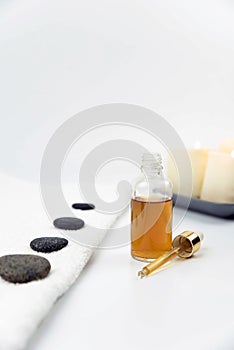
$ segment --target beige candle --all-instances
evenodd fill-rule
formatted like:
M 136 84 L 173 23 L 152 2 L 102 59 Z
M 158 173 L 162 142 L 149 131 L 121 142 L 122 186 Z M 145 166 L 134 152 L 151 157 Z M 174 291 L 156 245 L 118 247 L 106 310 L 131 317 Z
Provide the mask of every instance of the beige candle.
M 201 193 L 201 199 L 209 201 L 228 203 L 234 203 L 234 150 L 233 152 L 229 154 L 222 152 L 210 152 L 209 154 L 205 176 Z
M 190 158 L 191 165 L 192 171 L 192 197 L 200 197 L 201 190 L 205 173 L 209 150 L 202 148 L 197 143 L 194 149 L 188 149 L 188 154 Z M 173 184 L 173 193 L 179 193 L 188 197 L 189 193 L 183 193 L 179 191 L 179 187 L 180 181 L 178 171 L 176 166 L 172 158 L 169 158 L 168 163 L 168 176 Z
M 227 140 L 222 140 L 219 145 L 219 151 L 224 152 L 231 154 L 231 153 L 234 149 L 234 139 L 225 139 Z

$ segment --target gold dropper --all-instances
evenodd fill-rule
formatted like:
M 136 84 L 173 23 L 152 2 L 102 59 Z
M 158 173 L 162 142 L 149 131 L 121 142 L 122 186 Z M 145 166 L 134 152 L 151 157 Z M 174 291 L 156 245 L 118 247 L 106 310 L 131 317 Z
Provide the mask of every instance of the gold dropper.
M 138 277 L 142 279 L 143 278 L 152 274 L 162 265 L 178 256 L 182 258 L 189 258 L 200 249 L 201 243 L 204 237 L 202 233 L 198 232 L 190 231 L 185 231 L 179 235 L 175 237 L 172 243 L 173 249 L 167 253 L 162 255 L 162 256 L 143 267 L 141 271 L 138 272 Z

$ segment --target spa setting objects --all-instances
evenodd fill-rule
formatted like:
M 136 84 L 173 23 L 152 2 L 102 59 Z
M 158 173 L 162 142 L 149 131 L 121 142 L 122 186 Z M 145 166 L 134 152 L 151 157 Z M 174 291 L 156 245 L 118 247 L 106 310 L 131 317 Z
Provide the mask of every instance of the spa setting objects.
M 138 273 L 138 277 L 141 279 L 154 273 L 162 266 L 176 257 L 185 258 L 189 258 L 200 249 L 202 241 L 204 237 L 204 234 L 191 231 L 186 231 L 175 237 L 172 243 L 172 249 L 168 252 L 160 256 L 160 258 L 156 259 L 144 267 Z
M 191 164 L 192 171 L 193 175 L 192 182 L 193 187 L 192 188 L 192 197 L 199 197 L 200 195 L 201 190 L 203 182 L 204 174 L 205 174 L 208 157 L 209 149 L 205 148 L 201 148 L 200 144 L 196 143 L 194 148 L 192 149 L 187 149 L 187 150 Z M 168 158 L 168 176 L 173 182 L 173 189 L 174 193 L 178 193 L 180 180 L 179 181 L 178 174 L 176 164 L 174 163 L 172 158 Z M 190 195 L 187 193 L 181 193 L 181 195 Z
M 55 227 L 45 212 L 37 184 L 26 182 L 0 173 L 0 179 L 2 186 L 0 201 L 2 220 L 1 229 L 5 232 L 1 239 L 0 254 L 0 315 L 0 349 L 15 350 L 25 349 L 26 345 L 31 337 L 38 328 L 42 321 L 51 310 L 57 299 L 63 295 L 77 279 L 98 245 L 120 214 L 110 215 L 99 214 L 94 210 L 79 210 L 79 218 L 59 219 L 59 229 Z M 63 235 L 71 221 L 70 227 L 75 236 L 79 232 L 86 235 L 86 229 L 82 222 L 93 226 L 98 225 L 104 228 L 102 236 L 94 237 L 89 237 L 91 246 L 82 246 Z M 82 199 L 79 192 L 67 186 L 68 199 L 71 204 Z M 17 210 L 17 220 L 12 220 L 12 211 Z M 105 183 L 102 187 L 105 194 Z M 107 186 L 106 193 L 110 192 Z M 11 207 L 14 202 L 14 208 Z
M 64 238 L 56 237 L 40 237 L 42 238 L 37 238 L 31 241 L 30 246 L 34 251 L 45 253 L 49 253 L 60 250 L 67 246 L 68 244 L 68 240 Z
M 48 260 L 42 257 L 31 255 L 25 255 L 8 255 L 0 257 L 0 277 L 9 282 L 16 283 L 25 283 L 38 280 L 47 277 L 51 269 L 51 266 Z
M 90 203 L 74 203 L 73 205 L 72 203 L 72 208 L 76 209 L 85 210 L 90 210 L 95 209 L 95 205 Z
M 192 186 L 191 201 L 189 205 L 189 209 L 206 214 L 222 217 L 230 217 L 234 216 L 234 184 L 233 180 L 234 176 L 234 140 L 225 140 L 220 142 L 219 146 L 215 149 L 203 148 L 199 145 L 195 145 L 195 149 L 187 149 L 191 164 L 192 172 Z M 183 206 L 183 199 L 186 204 L 186 198 L 191 196 L 187 193 L 180 193 L 178 173 L 176 166 L 171 157 L 168 157 L 168 177 L 172 180 L 174 193 L 173 200 L 175 204 L 178 197 L 180 200 L 178 205 Z
M 64 218 L 59 218 L 55 219 L 53 223 L 55 227 L 59 229 L 70 230 L 76 230 L 80 229 L 85 225 L 84 221 L 78 218 L 68 217 L 62 217 Z
M 234 0 L 168 0 L 164 1 L 104 0 L 38 0 L 0 0 L 0 228 L 0 350 L 234 350 L 234 253 Z
M 213 202 L 224 203 L 234 203 L 234 153 L 225 153 L 214 151 L 209 153 L 208 161 L 207 165 L 200 197 L 201 199 L 206 200 Z

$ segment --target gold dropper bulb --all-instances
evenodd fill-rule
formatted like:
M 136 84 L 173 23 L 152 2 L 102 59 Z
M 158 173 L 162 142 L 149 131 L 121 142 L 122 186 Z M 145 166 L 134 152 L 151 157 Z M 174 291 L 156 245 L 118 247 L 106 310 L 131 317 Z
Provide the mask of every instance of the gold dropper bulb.
M 173 249 L 167 253 L 162 255 L 162 256 L 143 267 L 141 271 L 138 272 L 138 277 L 143 278 L 152 274 L 160 267 L 177 256 L 184 258 L 189 258 L 200 249 L 201 243 L 204 237 L 202 233 L 198 232 L 190 231 L 185 231 L 179 235 L 175 237 L 172 243 Z

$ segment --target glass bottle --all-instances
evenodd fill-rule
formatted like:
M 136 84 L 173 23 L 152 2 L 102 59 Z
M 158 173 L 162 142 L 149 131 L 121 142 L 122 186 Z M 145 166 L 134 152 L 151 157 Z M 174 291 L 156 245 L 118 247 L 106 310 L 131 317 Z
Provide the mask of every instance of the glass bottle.
M 173 208 L 172 199 L 173 192 L 171 182 L 163 176 L 163 168 L 161 155 L 156 153 L 144 153 L 142 159 L 142 167 L 141 165 L 142 176 L 137 180 L 135 184 L 131 201 L 131 253 L 134 258 L 145 261 L 150 261 L 157 258 L 172 248 L 172 212 Z

